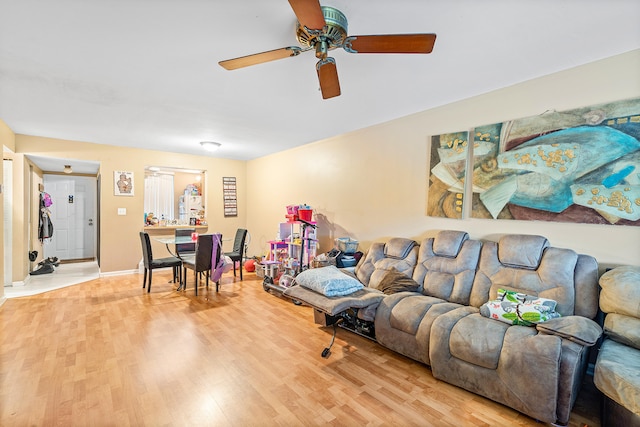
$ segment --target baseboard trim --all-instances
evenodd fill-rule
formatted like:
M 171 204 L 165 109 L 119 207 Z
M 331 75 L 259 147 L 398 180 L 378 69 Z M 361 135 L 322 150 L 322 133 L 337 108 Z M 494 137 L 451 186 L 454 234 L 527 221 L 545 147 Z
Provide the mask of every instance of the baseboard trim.
M 99 275 L 101 277 L 120 276 L 121 275 L 134 274 L 139 273 L 138 269 L 133 269 L 131 270 L 112 271 L 110 272 L 100 272 Z
M 29 274 L 24 280 L 20 281 L 16 281 L 12 282 L 12 287 L 22 287 L 28 284 L 31 278 L 31 277 Z

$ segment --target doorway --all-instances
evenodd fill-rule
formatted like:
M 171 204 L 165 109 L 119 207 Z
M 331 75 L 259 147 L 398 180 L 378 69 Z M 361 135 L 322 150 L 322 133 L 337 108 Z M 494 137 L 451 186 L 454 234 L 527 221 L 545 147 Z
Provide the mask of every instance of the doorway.
M 97 210 L 97 181 L 95 177 L 57 175 L 44 173 L 43 177 L 44 189 L 50 196 L 53 203 L 49 208 L 54 229 L 53 237 L 43 244 L 43 257 L 56 257 L 62 261 L 94 260 L 96 256 L 97 222 L 96 214 Z
M 13 246 L 12 247 L 13 238 L 13 161 L 9 159 L 3 159 L 3 208 L 4 222 L 3 226 L 4 236 L 3 246 L 4 250 L 4 286 L 12 286 L 12 258 Z

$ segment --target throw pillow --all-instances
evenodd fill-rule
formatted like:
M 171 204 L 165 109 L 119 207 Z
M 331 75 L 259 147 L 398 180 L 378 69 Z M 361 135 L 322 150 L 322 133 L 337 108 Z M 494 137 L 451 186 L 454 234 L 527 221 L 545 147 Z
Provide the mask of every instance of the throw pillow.
M 302 272 L 295 277 L 295 282 L 299 285 L 329 297 L 348 295 L 363 288 L 364 285 L 352 277 L 342 272 L 334 266 L 327 266 L 325 267 L 309 269 Z
M 378 285 L 377 289 L 388 295 L 404 291 L 417 292 L 421 286 L 411 278 L 400 272 L 396 268 L 391 268 L 385 275 Z
M 497 294 L 497 299 L 502 301 L 505 300 L 517 303 L 534 304 L 539 304 L 547 306 L 550 310 L 554 311 L 558 303 L 554 300 L 533 296 L 518 292 L 502 289 L 498 289 Z
M 555 312 L 555 308 L 558 303 L 554 300 L 532 296 L 521 293 L 499 289 L 497 299 L 489 301 L 480 307 L 480 312 L 483 316 L 501 321 L 510 324 L 516 325 L 533 326 L 538 323 L 552 319 L 562 317 L 559 313 Z

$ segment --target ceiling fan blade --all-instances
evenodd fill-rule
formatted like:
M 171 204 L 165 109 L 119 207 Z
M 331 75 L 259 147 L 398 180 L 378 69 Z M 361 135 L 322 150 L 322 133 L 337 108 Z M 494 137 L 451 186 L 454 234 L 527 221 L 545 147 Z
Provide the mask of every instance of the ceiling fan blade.
M 352 53 L 404 53 L 427 54 L 432 52 L 436 38 L 436 34 L 397 34 L 393 35 L 378 35 L 350 36 L 346 38 L 343 46 L 346 51 Z
M 328 56 L 327 58 L 320 60 L 316 65 L 317 72 L 322 94 L 323 99 L 326 99 L 338 96 L 341 94 L 336 65 L 335 60 Z
M 326 24 L 325 18 L 320 5 L 319 0 L 288 0 L 300 24 L 303 26 L 313 30 L 321 30 Z
M 299 55 L 302 51 L 300 47 L 290 46 L 292 47 L 287 47 L 264 52 L 250 55 L 228 60 L 220 61 L 219 65 L 228 70 L 232 70 L 276 60 Z

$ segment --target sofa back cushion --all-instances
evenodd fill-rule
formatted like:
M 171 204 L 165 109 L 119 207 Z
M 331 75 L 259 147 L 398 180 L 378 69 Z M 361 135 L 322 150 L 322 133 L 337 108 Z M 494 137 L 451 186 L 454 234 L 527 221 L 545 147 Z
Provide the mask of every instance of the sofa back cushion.
M 359 262 L 355 269 L 356 277 L 365 285 L 370 287 L 377 288 L 379 284 L 390 270 L 394 269 L 410 278 L 415 268 L 419 247 L 417 243 L 413 240 L 405 238 L 393 238 L 385 243 L 377 242 L 372 244 L 364 259 Z
M 478 270 L 475 277 L 469 305 L 479 307 L 489 300 L 496 299 L 498 288 L 510 290 L 553 300 L 557 302 L 556 311 L 564 316 L 577 315 L 594 318 L 598 307 L 598 289 L 597 284 L 598 268 L 594 258 L 584 255 L 579 255 L 572 250 L 550 247 L 547 239 L 541 236 L 523 235 L 505 235 L 497 242 L 485 242 L 482 248 Z
M 416 267 L 413 274 L 413 280 L 422 285 L 422 294 L 469 306 L 470 295 L 482 245 L 480 241 L 470 240 L 467 232 L 449 230 L 442 230 L 433 238 L 427 238 L 421 244 Z
M 640 349 L 640 266 L 619 266 L 604 273 L 599 280 L 601 290 L 599 301 L 600 308 L 606 315 L 604 323 L 604 332 L 611 338 L 620 343 Z
M 640 266 L 619 266 L 608 271 L 603 274 L 599 281 L 602 291 L 599 298 L 600 307 L 604 313 L 615 313 L 637 318 L 640 318 Z
M 548 240 L 542 236 L 530 235 L 519 235 L 506 235 L 501 238 L 498 248 L 498 257 L 502 265 L 518 268 L 536 270 L 539 266 L 542 259 L 542 255 L 544 251 L 549 245 Z

